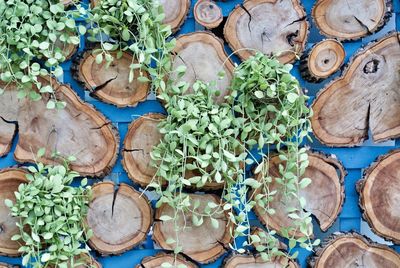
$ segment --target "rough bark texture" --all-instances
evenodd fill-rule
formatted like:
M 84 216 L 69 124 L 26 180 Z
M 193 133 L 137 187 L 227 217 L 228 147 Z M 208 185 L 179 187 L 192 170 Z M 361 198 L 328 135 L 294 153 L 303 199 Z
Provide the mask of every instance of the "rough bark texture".
M 373 33 L 381 29 L 391 16 L 392 10 L 392 0 L 318 0 L 312 10 L 312 16 L 316 25 L 325 36 L 342 40 L 354 40 Z
M 233 74 L 234 66 L 231 60 L 227 59 L 228 56 L 225 51 L 223 41 L 210 32 L 197 32 L 193 33 L 182 35 L 177 38 L 177 43 L 174 51 L 176 54 L 173 61 L 173 69 L 175 69 L 181 65 L 185 65 L 187 68 L 185 75 L 181 79 L 190 83 L 191 84 L 197 80 L 201 80 L 207 82 L 216 81 L 217 87 L 221 93 L 217 100 L 220 103 L 224 101 L 224 97 L 228 95 L 231 81 Z M 218 74 L 220 71 L 225 71 L 225 76 L 221 79 L 219 79 Z M 173 76 L 172 79 L 177 78 Z
M 323 143 L 330 146 L 354 146 L 362 143 L 368 136 L 368 130 L 371 130 L 374 141 L 379 142 L 400 136 L 400 117 L 392 115 L 400 114 L 400 100 L 398 96 L 400 91 L 400 37 L 398 33 L 393 33 L 369 45 L 363 49 L 353 59 L 341 78 L 336 79 L 325 87 L 315 100 L 313 104 L 314 115 L 311 121 L 315 136 Z
M 309 257 L 308 262 L 310 267 L 319 268 L 331 268 L 342 267 L 347 268 L 354 267 L 377 268 L 396 268 L 400 267 L 400 255 L 393 250 L 386 246 L 375 243 L 357 233 L 335 233 L 330 237 L 315 250 L 315 255 Z
M 152 223 L 152 210 L 146 197 L 127 184 L 121 184 L 117 190 L 113 182 L 104 182 L 96 184 L 93 188 L 93 198 L 90 204 L 86 222 L 93 231 L 93 236 L 89 241 L 89 245 L 94 249 L 103 255 L 120 254 L 131 249 L 143 241 L 146 237 Z
M 160 0 L 160 2 L 164 9 L 165 17 L 164 21 L 162 22 L 165 24 L 169 24 L 171 27 L 173 33 L 179 30 L 185 20 L 190 8 L 190 0 Z
M 365 171 L 364 178 L 358 182 L 357 189 L 360 194 L 360 205 L 364 213 L 363 215 L 364 219 L 368 222 L 371 228 L 376 234 L 393 241 L 398 244 L 400 243 L 400 225 L 398 220 L 400 216 L 399 200 L 400 186 L 400 150 L 395 150 L 388 154 L 381 157 Z
M 179 246 L 183 246 L 182 253 L 194 260 L 203 264 L 209 263 L 214 261 L 220 256 L 226 252 L 231 239 L 229 232 L 228 216 L 221 210 L 215 214 L 214 217 L 219 223 L 218 229 L 213 227 L 210 219 L 206 217 L 202 225 L 197 227 L 192 224 L 192 216 L 190 212 L 185 212 L 185 218 L 179 213 L 177 224 L 181 229 L 178 234 L 179 238 Z M 153 238 L 160 247 L 167 250 L 172 250 L 176 247 L 176 243 L 168 244 L 166 242 L 168 238 L 175 238 L 176 236 L 174 228 L 174 220 L 166 221 L 164 222 L 157 219 L 164 215 L 174 216 L 174 209 L 165 204 L 156 210 L 155 218 L 158 220 L 154 225 L 154 229 Z M 209 194 L 202 195 L 190 194 L 193 201 L 192 205 L 196 200 L 200 200 L 200 206 L 196 211 L 202 212 L 207 204 L 211 202 L 219 204 L 220 200 L 217 196 Z
M 136 268 L 161 268 L 163 263 L 168 263 L 172 265 L 172 267 L 177 267 L 180 265 L 184 265 L 188 268 L 198 268 L 198 266 L 192 262 L 186 260 L 183 256 L 163 253 L 160 253 L 155 256 L 147 257 L 144 258 L 141 263 L 136 266 Z
M 130 84 L 129 81 L 129 75 L 130 71 L 129 67 L 132 63 L 132 55 L 126 52 L 123 53 L 121 58 L 117 60 L 116 52 L 112 52 L 111 54 L 114 58 L 114 60 L 107 69 L 105 58 L 101 64 L 96 63 L 96 57 L 93 53 L 93 50 L 89 50 L 76 59 L 72 68 L 74 74 L 74 78 L 82 83 L 86 90 L 90 92 L 91 96 L 95 97 L 103 101 L 120 107 L 135 106 L 140 102 L 146 100 L 147 95 L 150 88 L 150 83 L 146 82 L 140 82 L 136 79 L 140 76 L 140 71 L 145 76 L 149 78 L 147 72 L 136 69 L 134 72 L 134 78 Z
M 12 241 L 11 237 L 16 234 L 19 234 L 19 228 L 15 225 L 18 219 L 11 216 L 9 208 L 5 204 L 5 199 L 9 199 L 15 202 L 15 197 L 14 192 L 18 190 L 18 186 L 22 183 L 26 183 L 28 182 L 25 176 L 28 173 L 22 169 L 11 168 L 7 169 L 0 170 L 0 255 L 13 256 L 19 256 L 22 254 L 18 250 L 21 246 L 19 241 Z
M 163 136 L 159 132 L 157 125 L 166 117 L 161 114 L 150 113 L 142 116 L 135 120 L 131 123 L 124 141 L 124 147 L 122 155 L 123 156 L 122 163 L 125 170 L 126 170 L 129 177 L 133 182 L 137 183 L 143 187 L 146 187 L 151 181 L 156 173 L 156 169 L 150 165 L 151 159 L 150 154 L 153 147 L 159 143 Z
M 196 3 L 196 4 L 194 8 L 194 15 L 196 22 L 205 27 L 208 29 L 212 29 L 218 27 L 221 23 L 223 20 L 223 16 L 221 8 L 213 1 L 207 0 L 201 0 Z
M 339 42 L 333 39 L 328 39 L 320 42 L 316 44 L 304 54 L 302 55 L 300 69 L 302 77 L 306 80 L 310 82 L 319 82 L 327 78 L 338 70 L 339 70 L 343 63 L 345 58 L 345 51 L 343 45 Z
M 20 162 L 35 162 L 34 156 L 40 148 L 46 148 L 46 155 L 38 160 L 47 164 L 53 163 L 57 160 L 51 157 L 52 152 L 57 151 L 64 157 L 74 156 L 78 159 L 72 163 L 71 168 L 84 176 L 101 176 L 109 172 L 116 161 L 119 144 L 118 134 L 110 122 L 100 113 L 82 101 L 68 85 L 60 85 L 53 81 L 57 99 L 66 102 L 66 108 L 59 110 L 50 110 L 45 107 L 49 96 L 43 96 L 42 100 L 38 101 L 17 98 L 17 89 L 10 84 L 0 99 L 0 116 L 7 124 L 0 123 L 0 136 L 6 138 L 8 145 L 12 141 L 10 133 L 18 124 L 19 138 L 14 154 L 15 159 Z M 9 148 L 1 143 L 0 148 Z
M 299 266 L 294 262 L 284 257 L 276 257 L 269 261 L 265 261 L 258 255 L 231 255 L 226 258 L 223 263 L 222 268 L 299 268 Z
M 344 197 L 344 188 L 343 184 L 346 173 L 342 165 L 336 159 L 330 158 L 318 153 L 309 153 L 309 164 L 303 177 L 312 179 L 310 186 L 300 190 L 299 195 L 305 198 L 306 202 L 305 210 L 312 213 L 318 220 L 321 230 L 326 231 L 335 221 L 342 208 Z M 279 231 L 283 228 L 293 226 L 293 220 L 287 216 L 287 207 L 299 207 L 298 200 L 286 200 L 281 191 L 278 184 L 274 178 L 281 177 L 278 166 L 282 162 L 277 155 L 271 159 L 269 174 L 272 176 L 273 180 L 269 187 L 269 191 L 278 190 L 278 191 L 270 205 L 271 208 L 275 209 L 276 213 L 272 215 L 265 212 L 265 209 L 257 205 L 254 209 L 261 222 L 270 228 Z M 254 196 L 261 193 L 261 189 L 257 189 Z M 300 237 L 302 233 L 293 233 L 296 237 Z M 260 172 L 257 179 L 262 180 Z
M 278 59 L 283 63 L 288 63 L 294 61 L 297 54 L 301 54 L 305 47 L 308 34 L 308 23 L 306 19 L 306 14 L 299 0 L 247 0 L 242 5 L 238 5 L 229 16 L 224 29 L 224 35 L 226 39 L 233 51 L 244 49 L 236 52 L 243 61 L 255 53 L 253 50 L 248 50 L 248 48 L 260 51 L 267 55 L 280 53 Z

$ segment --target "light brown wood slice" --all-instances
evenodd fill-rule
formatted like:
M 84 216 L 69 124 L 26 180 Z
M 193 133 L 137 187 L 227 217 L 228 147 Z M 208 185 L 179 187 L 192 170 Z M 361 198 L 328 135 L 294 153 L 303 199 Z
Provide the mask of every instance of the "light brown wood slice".
M 305 210 L 313 214 L 318 219 L 319 225 L 322 231 L 326 231 L 334 222 L 341 211 L 344 199 L 344 188 L 343 184 L 346 173 L 341 163 L 334 159 L 318 153 L 313 153 L 309 153 L 309 165 L 306 169 L 305 173 L 301 178 L 310 178 L 312 181 L 310 185 L 305 188 L 300 190 L 299 196 L 304 197 L 306 201 Z M 270 208 L 275 209 L 275 214 L 271 215 L 266 213 L 265 209 L 257 204 L 254 209 L 258 217 L 263 224 L 279 232 L 283 228 L 293 226 L 293 220 L 287 216 L 287 208 L 292 207 L 299 208 L 299 204 L 297 200 L 286 200 L 281 189 L 275 179 L 281 177 L 278 167 L 282 162 L 278 156 L 271 157 L 269 173 L 272 177 L 272 181 L 269 185 L 269 191 L 278 190 L 270 204 Z M 289 232 L 289 234 L 299 237 L 302 236 L 300 232 Z M 262 189 L 257 189 L 254 193 L 253 198 L 258 194 L 262 193 Z M 257 177 L 257 181 L 262 179 L 261 172 Z
M 173 61 L 173 70 L 182 65 L 185 65 L 187 69 L 185 75 L 180 79 L 192 84 L 197 80 L 208 82 L 216 81 L 217 87 L 221 94 L 216 100 L 220 103 L 224 102 L 224 97 L 230 94 L 229 88 L 233 74 L 234 67 L 233 62 L 229 59 L 227 59 L 228 56 L 225 51 L 223 41 L 210 32 L 196 32 L 179 36 L 174 51 L 176 54 Z M 218 73 L 222 70 L 225 74 L 223 78 L 219 80 Z M 171 78 L 176 79 L 175 73 Z
M 233 51 L 237 51 L 237 55 L 244 61 L 254 54 L 256 50 L 260 51 L 267 55 L 280 53 L 278 59 L 283 63 L 293 62 L 296 58 L 296 54 L 301 54 L 305 47 L 308 34 L 308 23 L 306 19 L 306 14 L 299 0 L 247 0 L 242 5 L 238 5 L 229 16 L 224 28 L 224 35 L 226 40 L 229 44 Z
M 354 57 L 343 76 L 328 84 L 316 98 L 312 106 L 314 115 L 311 120 L 314 134 L 322 143 L 331 146 L 353 146 L 361 144 L 368 136 L 369 128 L 376 143 L 400 136 L 400 117 L 392 115 L 400 114 L 400 101 L 398 97 L 400 90 L 400 77 L 399 73 L 400 65 L 400 39 L 398 33 L 393 33 L 369 45 Z
M 342 40 L 354 40 L 375 32 L 382 28 L 391 16 L 392 8 L 391 0 L 318 0 L 314 6 L 312 12 L 312 16 L 316 25 L 325 36 Z
M 345 52 L 344 48 L 342 44 L 336 40 L 332 39 L 328 39 L 320 42 L 316 44 L 301 57 L 301 64 L 300 69 L 302 77 L 308 81 L 313 82 L 319 82 L 327 78 L 338 70 L 339 70 L 343 63 L 345 58 Z
M 400 243 L 400 224 L 399 220 L 400 214 L 400 209 L 398 201 L 400 193 L 400 150 L 396 150 L 379 158 L 376 163 L 375 163 L 365 170 L 364 179 L 359 181 L 357 188 L 360 194 L 360 205 L 364 212 L 363 216 L 370 226 L 373 231 L 378 235 L 393 241 L 398 244 Z
M 84 53 L 81 57 L 76 60 L 72 69 L 74 74 L 74 78 L 79 81 L 84 85 L 85 89 L 91 92 L 91 95 L 107 103 L 113 104 L 119 107 L 135 106 L 140 102 L 146 100 L 147 95 L 150 88 L 150 83 L 146 82 L 140 82 L 136 79 L 140 76 L 141 71 L 144 77 L 150 78 L 147 72 L 138 69 L 134 70 L 134 79 L 130 84 L 129 81 L 130 66 L 132 63 L 132 55 L 126 52 L 123 52 L 122 57 L 118 59 L 115 51 L 110 53 L 114 58 L 114 60 L 107 69 L 105 58 L 101 64 L 96 63 L 96 56 L 91 49 Z
M 160 253 L 155 256 L 147 257 L 144 258 L 141 263 L 136 266 L 136 268 L 161 268 L 163 263 L 168 263 L 172 265 L 172 267 L 177 267 L 180 265 L 184 265 L 188 268 L 198 268 L 198 266 L 192 262 L 186 260 L 183 256 L 179 255 L 168 254 L 164 253 Z
M 315 254 L 308 259 L 309 266 L 316 268 L 341 268 L 346 267 L 385 268 L 396 268 L 400 267 L 400 255 L 387 246 L 374 243 L 368 239 L 356 233 L 335 233 L 316 249 Z
M 185 216 L 178 214 L 177 225 L 180 229 L 178 234 L 179 238 L 179 246 L 183 246 L 182 253 L 194 260 L 202 264 L 213 262 L 220 256 L 225 253 L 231 240 L 229 232 L 228 217 L 222 209 L 214 214 L 214 218 L 218 220 L 219 225 L 217 229 L 212 226 L 211 221 L 208 217 L 204 218 L 203 224 L 197 227 L 192 224 L 192 214 L 189 212 L 185 212 Z M 168 221 L 155 221 L 153 233 L 153 238 L 160 247 L 166 250 L 172 250 L 176 247 L 176 243 L 170 244 L 166 243 L 167 239 L 176 237 L 174 220 Z M 203 212 L 208 202 L 220 203 L 220 199 L 216 195 L 208 194 L 203 195 L 189 194 L 193 205 L 195 200 L 199 200 L 200 205 L 196 211 Z M 159 220 L 162 215 L 174 216 L 174 209 L 164 203 L 156 212 L 155 218 Z
M 4 203 L 7 198 L 15 203 L 16 198 L 15 197 L 14 192 L 18 191 L 19 184 L 26 183 L 29 181 L 26 178 L 27 172 L 21 169 L 13 168 L 0 170 L 0 255 L 13 256 L 20 256 L 21 254 L 18 250 L 21 245 L 21 241 L 12 241 L 11 238 L 13 236 L 20 233 L 19 229 L 16 225 L 19 219 L 11 216 L 9 208 Z
M 294 262 L 285 257 L 276 257 L 269 261 L 264 261 L 261 256 L 257 255 L 232 255 L 227 257 L 224 261 L 222 268 L 299 268 L 296 262 Z
M 115 193 L 115 184 L 111 182 L 104 182 L 96 184 L 93 188 L 93 198 L 90 204 L 86 222 L 93 231 L 93 235 L 88 244 L 94 249 L 103 255 L 120 254 L 131 249 L 143 241 L 146 237 L 152 223 L 152 210 L 146 197 L 127 184 L 121 184 Z
M 221 8 L 213 1 L 207 0 L 199 0 L 194 7 L 194 15 L 196 22 L 205 27 L 208 29 L 212 29 L 218 27 L 221 23 L 223 20 L 223 16 Z
M 151 158 L 150 154 L 153 147 L 159 143 L 162 138 L 162 136 L 157 127 L 161 120 L 162 120 L 166 117 L 162 114 L 150 113 L 151 114 L 146 114 L 133 121 L 130 125 L 124 141 L 124 149 L 122 155 L 123 156 L 122 163 L 129 177 L 133 182 L 137 183 L 143 187 L 145 187 L 150 183 L 157 171 L 154 167 L 151 166 Z
M 190 0 L 160 0 L 160 2 L 163 7 L 165 15 L 165 19 L 164 19 L 163 23 L 166 24 L 170 25 L 173 33 L 179 30 L 185 20 L 190 8 Z

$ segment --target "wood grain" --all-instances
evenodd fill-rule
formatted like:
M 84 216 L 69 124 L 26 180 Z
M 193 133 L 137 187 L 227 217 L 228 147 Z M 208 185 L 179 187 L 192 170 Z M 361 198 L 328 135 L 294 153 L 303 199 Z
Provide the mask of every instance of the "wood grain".
M 222 268 L 299 268 L 299 266 L 294 262 L 284 257 L 276 257 L 269 261 L 264 261 L 260 255 L 232 255 L 227 257 L 224 261 Z
M 191 4 L 190 0 L 159 0 L 164 9 L 165 17 L 163 23 L 166 24 L 170 25 L 173 33 L 177 32 L 180 28 L 184 22 L 188 14 L 190 8 L 190 4 Z
M 164 253 L 160 253 L 155 256 L 145 257 L 140 264 L 137 265 L 136 268 L 161 268 L 163 263 L 168 263 L 172 265 L 172 267 L 180 267 L 180 265 L 184 265 L 188 268 L 198 268 L 198 266 L 194 263 L 185 259 L 183 256 L 179 255 L 169 254 Z
M 207 0 L 199 0 L 194 7 L 194 15 L 196 22 L 208 29 L 212 29 L 218 27 L 221 23 L 223 20 L 223 16 L 221 8 L 213 1 Z

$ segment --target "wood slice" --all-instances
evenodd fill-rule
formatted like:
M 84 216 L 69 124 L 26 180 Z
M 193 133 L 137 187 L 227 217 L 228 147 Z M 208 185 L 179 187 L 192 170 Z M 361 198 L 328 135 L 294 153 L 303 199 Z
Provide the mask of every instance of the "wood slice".
M 359 181 L 357 187 L 360 194 L 360 205 L 364 212 L 363 216 L 370 226 L 373 231 L 378 235 L 393 241 L 398 244 L 400 243 L 400 225 L 398 220 L 400 216 L 400 210 L 397 196 L 400 194 L 400 175 L 399 171 L 400 165 L 400 150 L 395 150 L 381 157 L 365 171 L 363 180 Z
M 8 154 L 11 148 L 13 139 L 16 133 L 17 127 L 18 126 L 14 123 L 8 123 L 1 118 L 0 119 L 0 157 Z M 3 110 L 0 106 L 0 114 Z
M 306 80 L 310 82 L 319 82 L 327 78 L 338 70 L 339 70 L 343 63 L 345 58 L 345 51 L 343 45 L 339 42 L 333 39 L 328 39 L 320 42 L 316 44 L 301 57 L 301 64 L 300 69 L 302 77 Z
M 247 0 L 242 5 L 238 5 L 229 16 L 224 28 L 224 35 L 226 40 L 229 44 L 233 51 L 237 51 L 237 55 L 243 60 L 245 60 L 255 53 L 252 49 L 260 51 L 267 55 L 280 53 L 278 59 L 283 63 L 293 62 L 296 58 L 296 54 L 301 54 L 305 47 L 308 34 L 308 23 L 306 19 L 306 13 L 299 0 Z
M 122 155 L 123 156 L 122 163 L 129 177 L 134 183 L 138 183 L 140 186 L 145 187 L 150 183 L 157 171 L 156 169 L 150 165 L 151 161 L 151 157 L 150 154 L 154 146 L 158 144 L 162 138 L 162 136 L 157 127 L 161 120 L 165 118 L 163 114 L 149 113 L 151 114 L 146 114 L 133 121 L 130 125 L 124 141 L 124 149 Z
M 198 266 L 192 262 L 186 260 L 183 256 L 179 255 L 168 254 L 164 253 L 160 253 L 155 256 L 145 257 L 140 264 L 137 265 L 136 268 L 161 268 L 163 263 L 168 263 L 172 265 L 172 267 L 177 267 L 180 265 L 184 265 L 188 268 L 198 268 Z
M 146 239 L 146 237 L 152 223 L 152 210 L 146 197 L 127 184 L 122 183 L 116 191 L 115 186 L 113 182 L 103 182 L 96 184 L 93 188 L 93 198 L 90 203 L 87 218 L 87 224 L 93 231 L 93 235 L 88 244 L 102 255 L 121 254 L 131 249 Z
M 324 243 L 320 247 L 316 249 L 315 254 L 308 259 L 309 266 L 316 268 L 331 268 L 354 267 L 377 268 L 396 268 L 400 267 L 400 255 L 387 246 L 374 243 L 368 239 L 356 233 L 335 233 Z
M 32 101 L 28 99 L 18 99 L 16 85 L 9 85 L 0 99 L 0 116 L 9 122 L 18 122 L 19 138 L 13 157 L 20 162 L 33 162 L 40 161 L 46 164 L 54 164 L 56 160 L 51 155 L 53 151 L 58 151 L 62 157 L 74 156 L 78 159 L 71 164 L 71 168 L 84 176 L 102 176 L 110 171 L 117 158 L 119 143 L 118 133 L 109 120 L 89 105 L 84 103 L 69 86 L 57 84 L 53 81 L 57 99 L 66 102 L 66 108 L 59 110 L 50 110 L 46 108 L 48 96 L 44 96 L 41 101 Z M 46 155 L 40 159 L 34 159 L 35 154 L 41 148 L 46 148 Z M 4 133 L 4 129 L 0 127 L 0 134 Z M 14 124 L 8 124 L 13 130 Z
M 392 12 L 392 0 L 318 0 L 314 6 L 312 12 L 312 16 L 316 25 L 323 35 L 341 40 L 355 40 L 375 32 L 382 28 L 389 19 Z
M 340 162 L 335 159 L 328 157 L 318 153 L 313 153 L 309 152 L 309 164 L 302 178 L 309 178 L 313 181 L 309 186 L 299 191 L 299 196 L 306 198 L 305 210 L 313 214 L 317 219 L 320 227 L 322 231 L 326 231 L 334 222 L 341 211 L 344 199 L 344 188 L 343 184 L 346 173 Z M 271 208 L 275 209 L 276 213 L 272 215 L 265 212 L 265 209 L 257 204 L 254 209 L 258 217 L 263 224 L 279 232 L 283 228 L 293 226 L 293 220 L 287 216 L 287 207 L 295 207 L 299 208 L 299 203 L 297 201 L 284 201 L 285 198 L 275 178 L 280 178 L 279 168 L 279 164 L 282 163 L 278 156 L 273 156 L 270 161 L 270 168 L 269 172 L 273 180 L 269 185 L 269 191 L 278 191 L 270 205 Z M 289 232 L 289 234 L 298 237 L 303 235 L 299 232 Z M 261 189 L 256 189 L 254 197 L 262 191 Z M 261 172 L 256 179 L 260 181 L 262 178 Z
M 217 81 L 217 87 L 221 93 L 216 100 L 216 101 L 220 103 L 224 102 L 224 97 L 230 94 L 230 89 L 231 80 L 233 76 L 234 66 L 233 62 L 229 59 L 224 49 L 223 41 L 210 32 L 200 32 L 202 31 L 179 36 L 177 39 L 176 46 L 174 50 L 176 54 L 173 61 L 173 69 L 175 69 L 179 66 L 184 65 L 187 67 L 186 74 L 180 79 L 192 84 L 197 80 L 200 80 L 206 82 Z M 219 79 L 218 74 L 219 71 L 225 71 L 225 76 L 221 79 Z M 173 73 L 171 78 L 176 79 Z
M 78 266 L 74 266 L 72 267 L 71 263 L 68 260 L 68 266 L 71 266 L 71 268 L 103 268 L 101 267 L 103 266 L 90 255 L 82 253 L 81 255 L 77 256 L 74 258 L 75 264 L 76 265 L 77 262 L 83 263 L 85 263 Z M 58 268 L 58 265 L 57 267 L 54 265 L 50 265 L 49 268 Z M 1 265 L 0 267 L 1 268 Z
M 13 265 L 5 263 L 0 263 L 0 268 L 18 268 L 21 267 L 17 265 Z
M 324 144 L 331 146 L 354 146 L 362 143 L 368 136 L 368 132 L 370 128 L 374 142 L 380 142 L 400 136 L 400 117 L 392 115 L 400 113 L 400 101 L 398 97 L 400 89 L 400 76 L 398 71 L 400 67 L 400 38 L 398 33 L 393 33 L 369 45 L 354 57 L 342 77 L 336 79 L 325 87 L 315 100 L 312 106 L 314 114 L 311 121 L 315 136 Z
M 205 27 L 208 29 L 212 29 L 218 27 L 221 23 L 223 20 L 223 16 L 221 8 L 213 1 L 207 0 L 199 0 L 194 7 L 194 15 L 196 22 Z
M 122 57 L 118 59 L 115 51 L 110 53 L 115 59 L 107 69 L 105 58 L 101 64 L 96 63 L 96 55 L 94 55 L 92 50 L 87 51 L 76 60 L 72 69 L 75 79 L 81 82 L 85 89 L 91 92 L 91 96 L 95 97 L 107 103 L 113 104 L 119 107 L 135 106 L 140 102 L 146 100 L 150 87 L 150 83 L 146 82 L 139 82 L 136 78 L 129 84 L 129 78 L 130 66 L 132 63 L 132 55 L 126 52 L 123 52 Z M 134 77 L 139 78 L 141 70 L 136 69 L 134 72 Z M 148 72 L 142 71 L 145 77 L 149 78 Z
M 16 222 L 19 222 L 19 219 L 11 216 L 9 208 L 5 204 L 6 199 L 12 200 L 14 203 L 16 200 L 14 192 L 18 191 L 19 184 L 26 183 L 29 181 L 26 178 L 27 172 L 21 169 L 13 168 L 0 170 L 0 255 L 11 256 L 13 257 L 22 255 L 18 250 L 21 245 L 20 241 L 12 241 L 11 238 L 13 236 L 20 233 L 19 229 L 16 225 Z
M 192 214 L 186 211 L 184 217 L 178 213 L 178 225 L 181 229 L 179 231 L 179 246 L 183 246 L 182 253 L 194 260 L 202 264 L 213 262 L 220 256 L 226 252 L 231 239 L 227 214 L 221 210 L 213 216 L 218 220 L 219 224 L 218 228 L 213 227 L 209 218 L 204 218 L 203 224 L 197 227 L 192 224 Z M 156 212 L 155 217 L 157 220 L 154 225 L 153 234 L 153 238 L 160 247 L 166 250 L 172 250 L 176 247 L 176 243 L 170 244 L 166 243 L 167 239 L 176 237 L 174 220 L 164 222 L 159 220 L 161 216 L 165 215 L 174 216 L 174 209 L 164 203 Z M 193 204 L 197 199 L 201 202 L 198 211 L 202 212 L 209 202 L 220 203 L 220 199 L 216 195 L 208 194 L 203 195 L 189 194 Z
M 285 257 L 276 257 L 269 261 L 264 261 L 260 255 L 232 255 L 225 258 L 222 268 L 299 268 L 296 262 L 294 262 Z
M 164 9 L 165 17 L 163 23 L 166 24 L 170 25 L 173 33 L 179 30 L 185 20 L 190 8 L 190 0 L 159 0 Z

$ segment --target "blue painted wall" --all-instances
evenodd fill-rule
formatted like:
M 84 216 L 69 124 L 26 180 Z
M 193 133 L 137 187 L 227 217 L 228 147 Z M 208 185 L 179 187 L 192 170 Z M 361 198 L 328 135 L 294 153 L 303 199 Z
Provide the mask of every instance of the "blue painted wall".
M 311 146 L 313 149 L 336 155 L 343 163 L 349 173 L 345 179 L 345 189 L 346 197 L 342 212 L 332 227 L 325 234 L 317 231 L 317 237 L 322 239 L 334 231 L 347 231 L 354 230 L 367 235 L 382 243 L 384 241 L 371 234 L 367 224 L 362 221 L 358 201 L 359 196 L 355 189 L 355 182 L 362 177 L 362 170 L 369 166 L 378 156 L 400 146 L 400 140 L 378 144 L 374 144 L 368 140 L 362 147 L 350 148 L 328 148 L 315 141 Z M 93 105 L 110 119 L 118 129 L 121 137 L 121 144 L 125 136 L 129 123 L 140 115 L 150 112 L 162 112 L 163 108 L 157 101 L 151 100 L 141 103 L 136 108 L 129 108 L 119 109 L 111 105 L 105 104 L 89 97 L 72 77 L 70 70 L 71 62 L 65 62 L 63 66 L 65 73 L 63 78 L 65 83 L 69 83 L 76 92 L 86 101 Z M 97 256 L 95 252 L 92 253 L 102 264 L 104 268 L 131 268 L 140 263 L 143 257 L 153 255 L 160 251 L 154 247 L 150 235 L 147 240 L 140 246 L 120 256 L 106 257 Z M 394 11 L 390 20 L 383 29 L 371 36 L 352 42 L 343 43 L 346 50 L 346 62 L 363 45 L 386 34 L 387 32 L 396 30 L 400 31 L 400 0 L 394 0 Z M 319 84 L 306 83 L 299 75 L 298 64 L 296 64 L 293 73 L 300 81 L 303 87 L 308 89 L 309 94 L 312 98 L 331 78 Z M 112 174 L 105 179 L 132 184 L 123 169 L 119 158 L 113 170 Z M 187 20 L 177 35 L 203 29 L 200 25 L 196 24 L 191 10 Z M 308 47 L 323 39 L 313 24 L 310 15 L 308 15 L 308 19 L 311 24 Z M 217 2 L 223 10 L 224 16 L 228 16 L 231 10 L 239 3 L 244 2 L 239 0 L 228 0 L 224 2 Z M 14 141 L 14 145 L 10 154 L 0 160 L 0 168 L 17 165 L 12 155 L 18 136 Z M 309 253 L 302 250 L 298 260 L 302 267 L 306 267 L 306 259 Z M 308 14 L 310 13 L 315 0 L 301 0 Z M 0 261 L 15 264 L 20 264 L 20 258 L 12 258 L 0 257 Z M 223 259 L 221 256 L 215 263 L 202 266 L 209 268 L 219 267 Z M 84 50 L 86 40 L 82 40 L 80 51 Z M 393 246 L 399 253 L 400 246 Z M 226 46 L 227 53 L 231 53 L 230 48 Z M 192 5 L 198 0 L 192 0 Z

